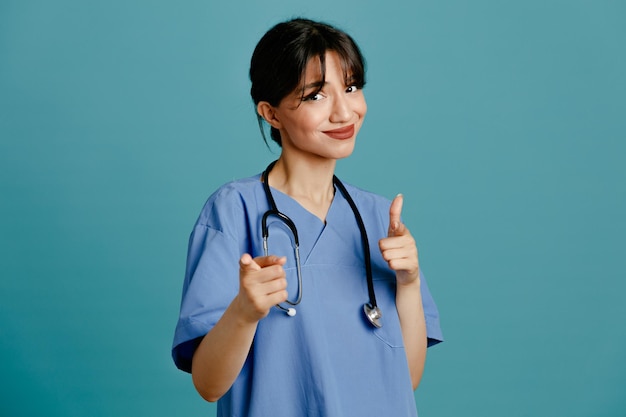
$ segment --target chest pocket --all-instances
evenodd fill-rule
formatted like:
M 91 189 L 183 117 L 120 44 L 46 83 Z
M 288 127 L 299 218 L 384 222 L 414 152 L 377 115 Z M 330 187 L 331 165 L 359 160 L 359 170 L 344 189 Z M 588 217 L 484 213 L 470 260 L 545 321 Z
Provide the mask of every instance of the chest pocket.
M 395 275 L 393 279 L 385 278 L 374 279 L 374 286 L 376 294 L 376 301 L 382 313 L 381 323 L 382 321 L 382 328 L 376 328 L 368 322 L 368 326 L 372 327 L 375 336 L 390 347 L 395 348 L 403 348 L 404 346 L 400 324 L 395 302 Z M 364 314 L 364 320 L 367 320 Z

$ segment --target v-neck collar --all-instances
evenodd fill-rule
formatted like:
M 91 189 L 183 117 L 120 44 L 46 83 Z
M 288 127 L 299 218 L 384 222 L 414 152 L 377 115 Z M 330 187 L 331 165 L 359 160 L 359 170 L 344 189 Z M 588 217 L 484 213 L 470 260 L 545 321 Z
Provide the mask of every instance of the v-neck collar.
M 344 198 L 341 192 L 335 192 L 333 199 L 327 213 L 325 222 L 308 210 L 292 197 L 270 186 L 270 188 L 278 210 L 288 216 L 294 223 L 298 231 L 300 246 L 299 250 L 304 265 L 312 254 L 318 244 L 322 240 L 330 224 L 330 228 L 337 220 L 336 211 Z
M 337 192 L 336 186 L 334 186 L 334 195 L 326 215 L 326 220 L 324 221 L 300 204 L 296 199 L 281 191 L 271 186 L 269 187 L 276 203 L 278 211 L 280 211 L 291 217 L 288 213 L 286 209 L 281 208 L 281 204 L 277 201 L 280 200 L 285 205 L 289 207 L 289 211 L 293 210 L 298 213 L 298 216 L 307 217 L 312 217 L 324 227 L 328 222 L 329 217 L 333 211 L 333 208 L 336 204 L 337 196 L 342 194 Z M 281 198 L 277 198 L 278 195 Z

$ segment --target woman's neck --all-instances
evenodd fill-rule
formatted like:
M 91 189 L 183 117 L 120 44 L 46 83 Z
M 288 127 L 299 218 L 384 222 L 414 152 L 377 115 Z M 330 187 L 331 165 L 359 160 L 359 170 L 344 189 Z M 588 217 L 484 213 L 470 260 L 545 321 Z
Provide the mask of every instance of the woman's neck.
M 316 161 L 290 160 L 281 156 L 270 173 L 268 181 L 272 187 L 290 196 L 306 209 L 324 221 L 334 196 L 333 178 L 336 161 L 327 159 Z

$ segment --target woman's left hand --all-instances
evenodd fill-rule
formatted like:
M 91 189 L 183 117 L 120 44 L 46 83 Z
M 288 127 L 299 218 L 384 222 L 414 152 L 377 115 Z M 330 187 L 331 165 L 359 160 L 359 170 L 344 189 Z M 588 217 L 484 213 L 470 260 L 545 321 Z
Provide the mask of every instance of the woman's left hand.
M 388 263 L 389 267 L 396 272 L 396 277 L 398 284 L 404 285 L 405 284 L 419 283 L 419 268 L 418 253 L 415 241 L 407 227 L 401 222 L 401 215 L 403 203 L 403 198 L 402 194 L 398 194 L 392 202 L 389 211 L 390 219 L 388 233 L 388 237 L 384 238 L 379 241 L 379 247 L 384 260 Z
M 392 201 L 389 212 L 390 220 L 389 224 L 388 237 L 379 240 L 379 246 L 383 257 L 387 262 L 390 268 L 396 272 L 397 289 L 396 294 L 396 305 L 410 371 L 413 389 L 417 388 L 423 374 L 427 344 L 427 333 L 421 295 L 419 272 L 418 252 L 415 241 L 408 229 L 401 221 L 401 214 L 403 202 L 403 198 L 400 194 Z

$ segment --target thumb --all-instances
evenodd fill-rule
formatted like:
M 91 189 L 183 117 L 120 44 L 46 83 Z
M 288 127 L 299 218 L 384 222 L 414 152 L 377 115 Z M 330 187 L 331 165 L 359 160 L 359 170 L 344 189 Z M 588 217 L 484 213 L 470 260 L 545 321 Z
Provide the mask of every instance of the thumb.
M 393 200 L 390 207 L 389 212 L 389 223 L 388 236 L 390 237 L 402 234 L 404 227 L 401 221 L 401 216 L 403 204 L 403 194 L 398 194 Z

